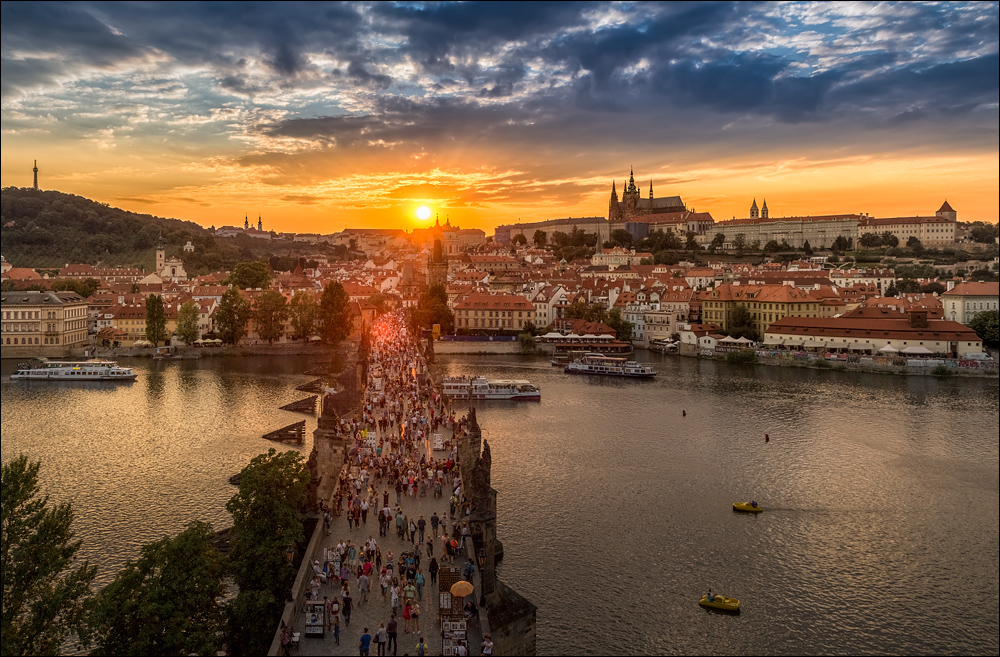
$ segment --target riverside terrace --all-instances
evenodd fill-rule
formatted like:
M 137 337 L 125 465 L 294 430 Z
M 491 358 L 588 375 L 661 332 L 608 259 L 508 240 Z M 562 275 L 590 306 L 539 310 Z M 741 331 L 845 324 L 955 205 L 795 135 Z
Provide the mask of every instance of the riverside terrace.
M 457 526 L 450 515 L 449 495 L 453 484 L 459 489 L 459 497 L 467 506 L 458 505 L 456 521 L 465 522 L 470 530 L 453 561 L 442 560 L 440 539 L 433 543 L 433 555 L 441 563 L 440 581 L 458 581 L 468 559 L 476 565 L 472 578 L 475 594 L 455 603 L 479 602 L 477 612 L 465 622 L 469 654 L 479 654 L 482 634 L 491 634 L 497 654 L 535 654 L 535 606 L 495 578 L 496 492 L 490 485 L 490 448 L 482 440 L 474 409 L 458 423 L 445 416 L 446 406 L 431 383 L 430 371 L 416 345 L 410 342 L 401 321 L 391 315 L 381 319 L 372 327 L 369 353 L 357 367 L 356 387 L 363 392 L 364 422 L 337 421 L 331 404 L 325 403 L 309 463 L 318 487 L 314 494 L 330 508 L 337 508 L 335 492 L 361 473 L 362 459 L 368 455 L 367 470 L 374 473 L 371 461 L 381 446 L 383 463 L 408 458 L 411 465 L 421 458 L 447 458 L 445 452 L 435 452 L 429 440 L 430 430 L 421 435 L 414 427 L 437 420 L 442 432 L 454 430 L 454 445 L 450 454 L 459 466 L 453 480 L 445 479 L 441 498 L 435 498 L 431 480 L 425 496 L 401 494 L 399 506 L 407 518 L 428 520 L 434 513 L 446 518 L 449 533 Z M 312 536 L 281 620 L 298 635 L 297 645 L 288 648 L 306 654 L 355 654 L 365 626 L 373 636 L 381 622 L 388 624 L 391 609 L 390 594 L 382 598 L 377 571 L 373 574 L 368 602 L 362 601 L 357 577 L 348 578 L 354 607 L 349 626 L 341 616 L 339 645 L 330 627 L 322 638 L 305 637 L 305 594 L 313 578 L 312 563 L 327 556 L 342 538 L 360 546 L 373 536 L 386 562 L 390 549 L 394 560 L 412 544 L 398 537 L 392 520 L 385 536 L 380 536 L 376 508 L 382 505 L 382 492 L 388 490 L 392 507 L 395 484 L 384 479 L 375 488 L 377 500 L 360 528 L 350 529 L 346 512 L 333 518 L 328 536 L 320 522 Z M 437 584 L 431 584 L 427 567 L 430 562 L 425 543 L 422 547 L 421 569 L 425 577 L 423 596 L 417 600 L 421 610 L 419 626 L 430 654 L 450 654 L 454 639 L 443 638 Z M 397 610 L 398 632 L 396 653 L 415 654 L 420 632 L 405 632 L 401 608 Z M 340 597 L 340 584 L 322 583 L 317 593 L 318 599 Z M 280 626 L 268 654 L 283 653 Z M 363 387 L 361 370 L 368 372 Z M 425 533 L 434 536 L 429 522 Z

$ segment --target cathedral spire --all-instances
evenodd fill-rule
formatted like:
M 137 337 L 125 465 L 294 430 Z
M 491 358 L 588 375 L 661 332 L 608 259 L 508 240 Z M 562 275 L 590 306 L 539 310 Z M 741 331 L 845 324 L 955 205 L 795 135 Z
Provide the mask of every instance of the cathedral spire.
M 248 215 L 249 214 L 245 215 L 245 219 L 244 228 L 245 230 L 249 229 L 249 224 Z
M 259 215 L 258 218 L 257 230 L 260 231 L 262 231 L 262 222 L 261 215 Z
M 768 218 L 769 216 L 769 212 L 766 201 L 766 197 L 763 202 L 763 204 L 761 208 L 761 217 L 764 218 Z
M 653 186 L 652 179 L 650 179 L 650 183 L 649 198 L 651 200 L 653 200 L 654 196 L 653 191 Z
M 750 218 L 759 218 L 759 211 L 758 207 L 756 203 L 756 199 L 754 198 L 752 205 L 750 209 Z

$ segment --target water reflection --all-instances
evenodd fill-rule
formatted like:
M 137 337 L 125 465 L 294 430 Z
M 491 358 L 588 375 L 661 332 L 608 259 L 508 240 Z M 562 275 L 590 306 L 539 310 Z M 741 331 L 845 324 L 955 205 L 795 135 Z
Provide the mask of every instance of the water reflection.
M 276 357 L 263 359 L 210 358 L 172 363 L 138 359 L 121 359 L 140 375 L 135 383 L 59 382 L 8 381 L 15 363 L 4 361 L 0 373 L 0 417 L 2 421 L 2 457 L 4 462 L 22 452 L 43 462 L 43 484 L 55 501 L 72 501 L 77 512 L 74 528 L 83 542 L 82 555 L 99 565 L 98 584 L 107 583 L 126 559 L 137 557 L 139 546 L 177 532 L 191 519 L 209 520 L 221 528 L 230 522 L 223 506 L 235 490 L 226 480 L 254 456 L 278 444 L 263 440 L 261 434 L 304 418 L 277 408 L 295 397 L 294 386 L 312 379 L 299 373 L 315 364 L 307 357 Z M 307 442 L 299 450 L 311 450 L 312 420 L 307 419 Z
M 478 410 L 493 451 L 493 485 L 500 491 L 498 524 L 506 552 L 501 575 L 539 605 L 539 652 L 594 654 L 629 652 L 800 653 L 997 652 L 1000 637 L 996 584 L 998 576 L 998 392 L 995 380 L 947 380 L 747 366 L 641 354 L 661 371 L 653 382 L 565 376 L 560 370 L 513 358 L 440 357 L 447 373 L 527 378 L 542 386 L 541 404 L 484 404 Z M 744 599 L 744 613 L 737 619 L 703 613 L 696 602 L 707 587 Z M 757 518 L 732 514 L 731 502 L 754 497 L 768 509 Z M 956 605 L 972 591 L 982 592 L 975 605 Z M 599 631 L 587 632 L 597 618 Z

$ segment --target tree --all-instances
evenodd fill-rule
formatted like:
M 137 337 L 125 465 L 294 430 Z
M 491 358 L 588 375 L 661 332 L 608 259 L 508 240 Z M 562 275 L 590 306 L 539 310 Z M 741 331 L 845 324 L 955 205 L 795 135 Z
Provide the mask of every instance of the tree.
M 235 286 L 230 286 L 223 296 L 214 314 L 215 324 L 220 339 L 227 344 L 236 345 L 246 335 L 248 322 L 252 313 L 250 305 Z
M 804 241 L 802 249 L 807 257 L 812 256 L 814 252 L 808 240 Z
M 976 332 L 984 344 L 994 347 L 1000 345 L 1000 311 L 994 310 L 978 312 L 969 323 L 969 327 Z
M 867 233 L 860 236 L 859 241 L 860 246 L 867 248 L 876 248 L 882 245 L 881 235 L 873 233 Z
M 764 249 L 765 252 L 775 252 L 780 250 L 780 245 L 774 240 L 770 240 L 765 244 Z
M 75 292 L 84 298 L 88 298 L 96 293 L 100 286 L 100 282 L 94 278 L 88 278 L 82 281 L 74 279 L 59 279 L 52 282 L 51 287 L 52 291 L 70 291 Z
M 836 252 L 843 252 L 852 249 L 853 238 L 846 238 L 839 234 L 835 239 L 832 246 L 832 250 Z
M 695 238 L 696 234 L 690 231 L 686 235 L 686 240 L 685 249 L 693 251 L 699 250 L 700 248 Z
M 617 339 L 626 342 L 631 341 L 634 327 L 634 324 L 624 319 L 622 315 L 621 309 L 616 307 L 611 310 L 607 315 L 607 325 L 616 331 L 616 335 Z
M 338 282 L 331 281 L 326 285 L 321 296 L 317 313 L 317 318 L 319 325 L 319 335 L 326 344 L 335 344 L 346 338 L 350 333 L 352 326 L 352 321 L 349 304 L 349 298 L 342 284 Z
M 199 327 L 199 313 L 200 309 L 196 301 L 192 300 L 188 300 L 181 305 L 178 311 L 177 326 L 176 335 L 188 345 L 192 344 L 198 339 L 200 334 Z
M 223 581 L 226 561 L 213 543 L 215 535 L 210 524 L 194 521 L 179 535 L 144 546 L 137 561 L 128 561 L 115 580 L 99 593 L 90 620 L 98 655 L 158 655 L 211 654 L 218 649 L 221 640 L 217 634 L 224 626 L 224 608 L 219 602 L 225 592 Z
M 906 247 L 912 250 L 914 254 L 918 255 L 923 252 L 924 248 L 920 240 L 915 236 L 911 235 L 907 240 Z
M 430 328 L 435 324 L 439 324 L 443 333 L 449 334 L 454 332 L 454 315 L 448 305 L 448 299 L 446 287 L 441 283 L 437 283 L 430 286 L 421 296 L 411 316 L 415 331 L 422 328 Z
M 242 290 L 249 289 L 264 289 L 269 287 L 271 283 L 271 278 L 267 263 L 263 261 L 245 261 L 237 264 L 228 278 L 223 282 L 228 285 L 234 286 L 238 289 Z
M 947 291 L 944 285 L 937 281 L 933 281 L 920 287 L 918 291 L 929 294 L 935 294 L 940 295 Z
M 539 248 L 543 248 L 546 244 L 547 240 L 547 233 L 543 230 L 539 229 L 534 232 L 533 237 L 533 242 L 535 246 Z
M 759 338 L 755 322 L 751 313 L 747 307 L 742 304 L 737 304 L 729 314 L 727 331 L 730 336 L 736 338 L 743 337 L 755 341 Z
M 898 296 L 899 292 L 895 285 L 895 281 L 892 281 L 889 286 L 886 290 L 884 296 L 889 297 L 894 297 Z
M 256 296 L 254 303 L 254 317 L 256 321 L 257 336 L 271 344 L 284 334 L 284 323 L 288 319 L 289 313 L 284 295 L 277 291 L 268 289 Z
M 569 246 L 571 241 L 570 237 L 567 233 L 560 231 L 554 231 L 551 237 L 551 242 L 559 248 L 563 248 Z
M 516 246 L 523 246 L 527 244 L 527 239 L 524 234 L 517 234 L 512 237 L 512 244 Z
M 912 294 L 920 291 L 920 285 L 915 280 L 909 279 L 896 280 L 896 288 L 900 294 Z
M 66 503 L 50 508 L 48 496 L 39 497 L 38 477 L 40 462 L 29 462 L 26 456 L 21 455 L 2 466 L 0 477 L 0 507 L 3 513 L 0 521 L 0 569 L 2 573 L 2 627 L 0 631 L 0 655 L 55 654 L 61 652 L 62 644 L 71 632 L 85 632 L 84 615 L 96 570 L 86 562 L 75 568 L 74 558 L 83 542 L 73 540 L 74 534 L 71 528 L 73 513 L 72 504 Z
M 522 328 L 523 332 L 531 336 L 534 336 L 538 330 L 536 325 L 532 320 L 528 320 L 523 323 Z
M 881 236 L 881 245 L 885 247 L 894 248 L 899 246 L 899 238 L 890 231 L 885 231 Z
M 632 247 L 634 239 L 632 235 L 629 231 L 622 229 L 617 229 L 612 231 L 610 236 L 612 241 L 617 245 L 627 249 Z
M 266 654 L 296 572 L 284 557 L 288 547 L 294 549 L 303 539 L 303 511 L 306 501 L 306 491 L 310 478 L 303 456 L 294 450 L 281 453 L 272 448 L 267 453 L 257 456 L 241 472 L 239 491 L 227 504 L 226 508 L 232 515 L 230 571 L 240 591 L 229 607 L 229 641 L 236 654 Z
M 752 251 L 756 252 L 761 250 L 761 241 L 758 239 L 750 243 L 749 248 Z
M 737 252 L 737 254 L 742 256 L 747 246 L 747 242 L 745 234 L 739 233 L 734 236 L 733 245 Z
M 162 299 L 159 295 L 153 294 L 146 298 L 145 309 L 146 313 L 145 322 L 145 335 L 147 340 L 153 343 L 155 347 L 158 343 L 167 339 L 166 322 L 166 318 L 165 311 Z
M 564 312 L 564 317 L 570 319 L 581 319 L 591 322 L 605 322 L 608 318 L 608 312 L 601 304 L 589 304 L 582 300 L 578 300 L 569 305 Z
M 300 289 L 293 295 L 288 308 L 292 327 L 293 335 L 296 339 L 308 339 L 313 333 L 317 308 L 317 304 L 313 295 Z
M 387 298 L 383 293 L 375 293 L 369 296 L 368 300 L 375 308 L 376 315 L 381 315 L 388 311 Z
M 726 237 L 724 233 L 717 233 L 713 238 L 710 245 L 710 250 L 717 250 L 723 248 L 725 241 Z

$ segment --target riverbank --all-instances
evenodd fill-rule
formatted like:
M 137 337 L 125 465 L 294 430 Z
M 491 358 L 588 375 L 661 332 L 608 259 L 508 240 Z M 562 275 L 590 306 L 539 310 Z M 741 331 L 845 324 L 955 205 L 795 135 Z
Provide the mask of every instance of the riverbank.
M 327 355 L 344 351 L 345 345 L 356 344 L 356 341 L 345 341 L 335 346 L 322 344 L 292 343 L 272 344 L 262 343 L 231 346 L 209 347 L 177 346 L 175 351 L 176 357 L 167 360 L 186 360 L 206 357 L 232 357 L 312 355 Z M 156 348 L 150 347 L 142 348 L 130 347 L 108 348 L 98 347 L 87 350 L 91 357 L 104 358 L 132 357 L 137 358 L 151 358 L 156 356 Z

